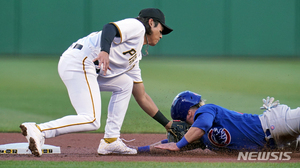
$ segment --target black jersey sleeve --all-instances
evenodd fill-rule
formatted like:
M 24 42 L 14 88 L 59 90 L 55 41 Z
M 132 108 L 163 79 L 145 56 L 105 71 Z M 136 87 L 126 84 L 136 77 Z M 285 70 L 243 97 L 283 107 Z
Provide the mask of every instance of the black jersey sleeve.
M 120 37 L 120 34 L 117 28 L 114 24 L 109 23 L 109 24 L 104 25 L 103 29 L 102 30 L 101 41 L 100 45 L 101 49 L 101 51 L 105 51 L 105 52 L 109 53 L 112 41 L 113 41 L 114 37 Z

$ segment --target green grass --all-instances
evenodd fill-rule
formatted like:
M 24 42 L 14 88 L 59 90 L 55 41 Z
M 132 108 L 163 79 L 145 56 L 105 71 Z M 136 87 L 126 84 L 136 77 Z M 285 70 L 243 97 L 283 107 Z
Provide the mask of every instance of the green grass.
M 288 104 L 290 107 L 295 108 L 299 106 L 300 94 L 299 83 L 300 85 L 300 61 L 293 59 L 248 59 L 244 58 L 238 60 L 234 59 L 181 58 L 171 59 L 170 57 L 166 58 L 154 57 L 144 57 L 140 64 L 142 71 L 142 75 L 147 93 L 150 95 L 161 111 L 170 119 L 169 110 L 173 99 L 180 91 L 189 90 L 199 93 L 209 103 L 213 103 L 218 104 L 227 108 L 245 113 L 254 113 L 258 114 L 263 112 L 258 108 L 263 104 L 261 100 L 267 96 L 273 96 L 278 99 L 284 104 Z M 14 58 L 4 57 L 0 57 L 0 132 L 19 132 L 19 124 L 26 121 L 34 121 L 38 123 L 49 121 L 67 115 L 76 114 L 70 103 L 66 89 L 57 72 L 58 57 L 18 57 Z M 183 162 L 179 163 L 139 162 L 59 162 L 25 161 L 0 161 L 0 167 L 113 167 L 173 167 L 206 167 L 223 167 L 227 168 L 234 167 L 299 167 L 300 163 L 187 163 Z M 121 133 L 165 133 L 164 128 L 159 124 L 148 116 L 142 111 L 133 98 L 130 102 L 127 114 L 122 129 Z M 102 93 L 102 127 L 97 132 L 103 132 L 107 113 L 107 107 L 110 96 L 110 93 Z
M 177 59 L 154 57 L 144 57 L 140 64 L 146 92 L 150 95 L 161 111 L 171 120 L 169 112 L 173 98 L 180 92 L 186 90 L 190 90 L 199 93 L 209 103 L 214 103 L 230 109 L 246 113 L 254 113 L 258 114 L 263 112 L 259 108 L 262 104 L 262 98 L 269 96 L 273 96 L 278 99 L 284 104 L 288 104 L 290 107 L 295 108 L 299 106 L 300 94 L 300 61 L 293 59 L 239 59 L 227 59 L 187 58 L 175 58 Z M 4 57 L 0 57 L 0 131 L 5 132 L 19 132 L 19 124 L 26 121 L 33 121 L 39 123 L 48 121 L 62 117 L 66 115 L 75 114 L 74 110 L 70 103 L 66 89 L 57 72 L 57 64 L 60 57 L 20 57 L 14 58 Z M 145 113 L 141 109 L 132 96 L 122 129 L 122 133 L 164 133 L 164 128 Z M 104 92 L 102 95 L 102 110 L 101 127 L 97 132 L 103 132 L 107 114 L 107 107 L 110 96 L 110 93 Z
M 31 168 L 42 167 L 47 167 L 52 168 L 50 167 L 74 168 L 72 167 L 81 168 L 101 167 L 110 168 L 120 167 L 141 168 L 180 168 L 184 167 L 193 168 L 205 168 L 214 167 L 227 168 L 238 167 L 257 168 L 261 167 L 266 168 L 272 168 L 295 167 L 299 167 L 300 163 L 249 163 L 251 162 L 243 163 L 215 163 L 201 162 L 201 163 L 173 162 L 167 163 L 169 162 L 58 162 L 36 161 L 0 161 L 0 167 L 13 168 L 22 167 L 26 166 Z

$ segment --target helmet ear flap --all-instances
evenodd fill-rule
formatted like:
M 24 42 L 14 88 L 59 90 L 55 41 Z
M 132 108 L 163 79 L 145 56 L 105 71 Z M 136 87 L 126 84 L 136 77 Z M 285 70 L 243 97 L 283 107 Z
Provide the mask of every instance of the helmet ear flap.
M 199 104 L 199 103 L 201 100 L 201 95 L 195 93 L 190 91 L 184 91 L 180 93 L 179 93 L 174 99 L 172 103 L 171 110 L 171 116 L 173 120 L 177 120 L 186 121 L 186 119 L 189 109 L 193 106 Z

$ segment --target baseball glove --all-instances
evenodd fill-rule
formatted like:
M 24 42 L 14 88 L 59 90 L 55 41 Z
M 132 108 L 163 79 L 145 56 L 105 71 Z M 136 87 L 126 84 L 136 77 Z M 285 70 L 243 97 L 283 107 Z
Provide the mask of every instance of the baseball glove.
M 174 120 L 170 129 L 168 129 L 167 138 L 168 138 L 168 142 L 177 142 L 181 140 L 190 127 L 190 125 L 189 125 L 185 122 L 177 120 Z
M 177 142 L 181 140 L 184 136 L 191 126 L 192 125 L 187 124 L 186 122 L 177 120 L 173 120 L 173 122 L 171 128 L 169 129 L 168 130 L 167 134 L 168 142 Z M 206 146 L 200 139 L 189 144 L 182 149 L 185 150 L 189 150 L 198 148 L 205 149 L 206 147 Z

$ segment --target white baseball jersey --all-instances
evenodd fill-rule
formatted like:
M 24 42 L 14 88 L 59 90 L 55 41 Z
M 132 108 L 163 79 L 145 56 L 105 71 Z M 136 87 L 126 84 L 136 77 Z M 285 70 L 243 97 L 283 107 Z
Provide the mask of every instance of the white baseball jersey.
M 131 95 L 134 82 L 142 82 L 141 75 L 141 71 L 139 67 L 139 62 L 142 58 L 142 47 L 144 42 L 145 32 L 145 27 L 141 22 L 134 18 L 130 18 L 111 23 L 118 27 L 120 37 L 115 37 L 111 46 L 109 56 L 109 66 L 112 70 L 107 70 L 106 76 L 102 75 L 103 71 L 97 74 L 93 60 L 97 57 L 101 50 L 100 46 L 102 31 L 92 33 L 85 37 L 80 39 L 71 45 L 61 56 L 58 67 L 58 71 L 61 78 L 67 88 L 70 99 L 77 115 L 71 115 L 55 120 L 44 123 L 38 125 L 46 138 L 54 137 L 59 135 L 73 132 L 97 130 L 100 126 L 101 110 L 101 94 L 99 90 L 113 92 L 109 104 L 104 138 L 114 138 L 120 136 L 120 131 L 128 106 Z M 78 44 L 83 45 L 77 49 Z
M 116 76 L 126 72 L 134 68 L 135 64 L 136 64 L 142 59 L 142 55 L 141 51 L 143 46 L 145 30 L 144 26 L 141 22 L 136 19 L 132 18 L 121 20 L 116 22 L 112 22 L 118 29 L 121 37 L 115 37 L 110 49 L 109 57 L 110 65 L 111 70 L 107 70 L 106 76 L 103 75 L 103 71 L 101 70 L 99 75 L 107 78 Z M 101 42 L 101 37 L 102 31 L 94 32 L 83 38 L 79 40 L 75 43 L 83 45 L 83 50 L 87 53 L 92 57 L 92 59 L 96 58 L 101 50 L 100 44 Z M 138 77 L 140 78 L 134 79 L 134 81 L 140 81 L 142 77 Z

